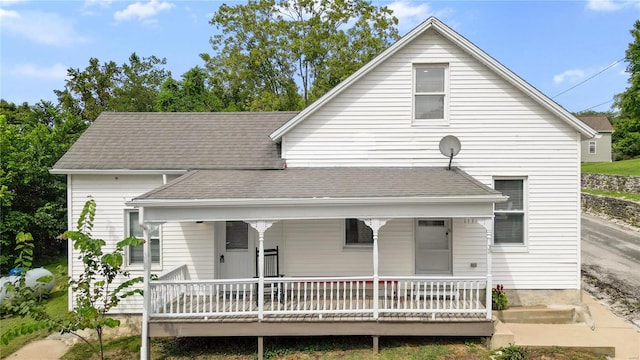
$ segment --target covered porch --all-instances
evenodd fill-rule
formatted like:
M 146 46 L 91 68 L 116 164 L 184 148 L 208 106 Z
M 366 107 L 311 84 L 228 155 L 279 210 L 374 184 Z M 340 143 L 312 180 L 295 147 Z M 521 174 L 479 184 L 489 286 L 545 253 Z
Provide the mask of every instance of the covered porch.
M 148 349 L 148 338 L 152 336 L 268 336 L 357 335 L 386 336 L 410 335 L 491 336 L 493 329 L 491 318 L 491 279 L 491 255 L 493 204 L 507 198 L 459 170 L 424 168 L 332 168 L 328 169 L 295 169 L 260 171 L 213 170 L 192 172 L 134 200 L 129 204 L 138 207 L 146 241 L 155 227 L 168 222 L 209 222 L 242 221 L 255 231 L 257 250 L 257 277 L 221 279 L 191 279 L 187 266 L 178 266 L 150 281 L 151 269 L 149 240 L 144 244 L 145 295 L 143 317 L 143 355 Z M 308 221 L 324 219 L 358 219 L 371 229 L 372 237 L 370 264 L 371 274 L 352 276 L 332 276 L 313 274 L 298 274 L 276 277 L 265 277 L 265 233 L 277 222 Z M 484 235 L 472 238 L 483 250 L 486 272 L 480 276 L 459 276 L 452 270 L 445 274 L 419 274 L 413 271 L 391 276 L 380 272 L 380 230 L 395 219 L 453 219 L 458 222 L 482 227 Z

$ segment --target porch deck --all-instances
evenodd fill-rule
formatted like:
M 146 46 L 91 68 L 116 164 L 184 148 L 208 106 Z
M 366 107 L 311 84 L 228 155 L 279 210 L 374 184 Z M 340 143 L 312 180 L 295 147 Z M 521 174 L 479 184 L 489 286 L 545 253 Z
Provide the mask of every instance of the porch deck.
M 305 336 L 322 335 L 449 336 L 490 336 L 494 329 L 483 301 L 486 278 L 439 278 L 415 277 L 380 277 L 375 284 L 373 277 L 275 278 L 264 279 L 264 297 L 258 297 L 260 282 L 256 279 L 206 280 L 164 280 L 151 282 L 150 336 Z

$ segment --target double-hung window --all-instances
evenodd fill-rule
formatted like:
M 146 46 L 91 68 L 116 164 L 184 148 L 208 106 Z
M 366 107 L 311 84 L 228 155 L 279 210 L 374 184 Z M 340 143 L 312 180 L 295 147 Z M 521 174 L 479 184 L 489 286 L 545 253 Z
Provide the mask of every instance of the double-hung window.
M 448 66 L 441 64 L 435 64 L 431 65 L 414 65 L 414 123 L 420 125 L 439 125 L 446 124 L 447 116 Z
M 525 192 L 526 186 L 525 178 L 511 178 L 509 179 L 494 179 L 494 189 L 509 197 L 509 199 L 505 202 L 496 203 L 494 210 L 494 245 L 525 245 L 526 213 L 526 196 Z
M 373 243 L 373 232 L 363 221 L 353 218 L 345 219 L 345 245 L 350 246 L 371 246 Z
M 139 223 L 139 212 L 134 210 L 126 210 L 127 234 L 128 237 L 134 237 L 143 239 L 143 230 Z M 160 240 L 159 227 L 156 227 L 155 230 L 150 233 L 151 259 L 152 264 L 160 264 Z M 127 263 L 130 265 L 142 265 L 144 261 L 143 252 L 143 245 L 139 245 L 137 246 L 129 246 L 127 250 Z
M 590 154 L 596 154 L 596 141 L 589 141 L 589 145 L 588 152 Z

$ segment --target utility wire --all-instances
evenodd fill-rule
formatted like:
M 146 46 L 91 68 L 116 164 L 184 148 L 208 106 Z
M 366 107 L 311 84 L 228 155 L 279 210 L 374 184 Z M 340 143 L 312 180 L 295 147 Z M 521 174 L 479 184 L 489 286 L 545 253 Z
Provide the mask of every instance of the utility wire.
M 607 70 L 615 66 L 621 62 L 625 60 L 625 57 L 614 62 L 600 71 L 579 83 L 559 93 L 552 97 L 551 98 L 553 99 L 583 84 L 601 74 Z
M 610 103 L 614 101 L 614 99 L 613 99 L 606 101 L 602 103 L 598 104 L 583 110 L 582 110 L 578 112 L 582 112 L 590 110 L 598 107 L 605 104 Z

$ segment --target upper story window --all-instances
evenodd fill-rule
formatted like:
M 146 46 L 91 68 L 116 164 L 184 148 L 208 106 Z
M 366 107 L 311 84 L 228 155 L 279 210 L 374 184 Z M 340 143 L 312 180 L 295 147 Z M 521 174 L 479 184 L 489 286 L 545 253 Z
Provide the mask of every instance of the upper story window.
M 127 236 L 130 237 L 143 238 L 143 230 L 139 223 L 139 212 L 136 210 L 128 210 L 126 213 Z M 160 264 L 160 236 L 159 227 L 157 227 L 149 234 L 150 238 L 151 252 L 151 260 L 152 264 Z M 130 265 L 142 265 L 144 261 L 143 252 L 143 245 L 139 245 L 137 246 L 129 246 L 127 250 L 127 263 Z
M 356 246 L 361 245 L 372 246 L 373 242 L 373 233 L 372 229 L 367 226 L 363 221 L 353 218 L 345 219 L 345 245 L 350 246 Z
M 448 102 L 447 96 L 448 88 L 448 66 L 441 64 L 436 65 L 416 65 L 414 68 L 414 123 L 420 125 L 441 125 L 446 124 L 448 112 L 447 106 Z
M 589 154 L 596 154 L 596 141 L 589 141 L 589 146 L 588 150 Z
M 525 178 L 514 178 L 512 179 L 494 179 L 494 189 L 509 197 L 508 201 L 495 204 L 494 213 L 494 245 L 525 245 L 526 211 Z

